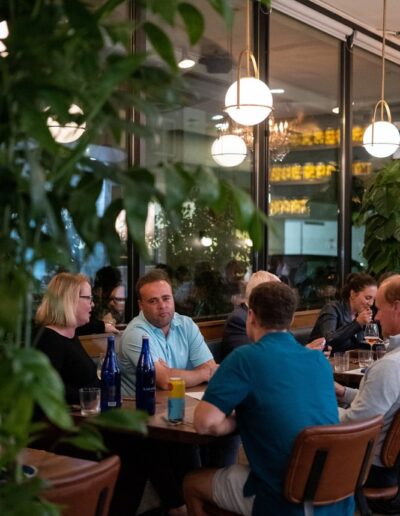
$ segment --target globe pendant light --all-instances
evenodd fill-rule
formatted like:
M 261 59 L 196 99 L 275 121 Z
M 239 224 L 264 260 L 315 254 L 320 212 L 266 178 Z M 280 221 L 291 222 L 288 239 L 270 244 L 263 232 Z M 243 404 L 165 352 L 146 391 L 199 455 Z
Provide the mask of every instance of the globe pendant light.
M 237 166 L 243 162 L 247 154 L 247 150 L 245 142 L 239 136 L 231 134 L 222 134 L 213 143 L 211 149 L 211 154 L 215 162 L 219 165 L 225 167 L 232 167 Z
M 63 144 L 67 143 L 71 143 L 75 141 L 81 137 L 84 132 L 86 128 L 86 124 L 84 121 L 80 126 L 75 122 L 69 122 L 64 125 L 60 125 L 60 123 L 52 118 L 53 117 L 48 117 L 47 121 L 47 125 L 51 134 L 55 141 Z M 68 113 L 72 115 L 83 114 L 83 112 L 79 106 L 74 104 L 70 106 Z
M 385 30 L 386 18 L 386 0 L 383 0 L 383 28 L 382 51 L 382 63 L 381 86 L 381 98 L 376 104 L 373 115 L 372 122 L 365 131 L 363 137 L 363 144 L 368 153 L 375 157 L 381 158 L 390 156 L 398 149 L 400 142 L 400 134 L 395 125 L 391 123 L 392 121 L 390 109 L 384 98 L 385 80 L 385 38 L 386 34 Z M 376 121 L 377 110 L 380 106 L 380 120 Z M 386 111 L 388 121 L 384 121 L 384 110 Z
M 249 126 L 255 125 L 266 119 L 272 110 L 273 102 L 272 95 L 267 85 L 259 79 L 259 73 L 256 61 L 254 55 L 250 49 L 250 0 L 246 1 L 246 43 L 247 47 L 240 53 L 237 71 L 237 80 L 229 88 L 225 97 L 225 110 L 234 121 L 242 125 Z M 247 76 L 242 78 L 241 77 L 242 60 L 246 57 L 246 68 Z M 254 77 L 250 76 L 250 64 L 253 67 Z

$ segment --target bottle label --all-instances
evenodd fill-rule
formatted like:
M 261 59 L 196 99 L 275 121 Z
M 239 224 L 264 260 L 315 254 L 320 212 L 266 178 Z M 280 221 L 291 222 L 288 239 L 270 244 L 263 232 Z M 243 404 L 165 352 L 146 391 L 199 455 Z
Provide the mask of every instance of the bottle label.
M 184 420 L 185 408 L 185 398 L 168 398 L 168 420 L 172 422 L 181 422 Z

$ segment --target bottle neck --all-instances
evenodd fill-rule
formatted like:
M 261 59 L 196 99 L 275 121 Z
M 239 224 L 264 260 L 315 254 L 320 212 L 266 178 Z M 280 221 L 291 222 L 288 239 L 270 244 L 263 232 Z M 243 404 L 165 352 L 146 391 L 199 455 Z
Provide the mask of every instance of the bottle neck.
M 114 338 L 110 337 L 109 337 L 107 343 L 107 354 L 113 354 L 115 350 L 115 345 Z

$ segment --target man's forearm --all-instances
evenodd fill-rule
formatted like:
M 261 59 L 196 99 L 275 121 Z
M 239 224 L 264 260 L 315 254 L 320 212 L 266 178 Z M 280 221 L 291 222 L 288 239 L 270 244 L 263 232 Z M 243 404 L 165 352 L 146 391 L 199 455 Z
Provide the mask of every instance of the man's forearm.
M 156 372 L 156 379 L 157 387 L 164 390 L 168 389 L 169 378 L 174 377 L 178 377 L 182 378 L 185 382 L 186 387 L 193 387 L 202 383 L 206 381 L 206 375 L 204 371 L 200 369 L 188 370 L 172 368 L 159 368 Z

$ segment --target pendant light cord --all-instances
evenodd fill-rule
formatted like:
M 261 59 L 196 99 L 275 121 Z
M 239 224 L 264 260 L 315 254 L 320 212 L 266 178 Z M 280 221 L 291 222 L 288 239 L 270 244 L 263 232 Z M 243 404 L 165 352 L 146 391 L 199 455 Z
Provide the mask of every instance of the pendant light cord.
M 383 0 L 383 18 L 382 51 L 382 59 L 381 92 L 381 120 L 383 120 L 384 106 L 385 81 L 385 63 L 386 29 L 386 0 Z
M 246 55 L 249 56 L 251 51 L 250 40 L 250 0 L 246 0 L 246 43 L 248 54 Z M 247 75 L 250 76 L 250 61 L 249 57 L 248 56 L 246 62 L 247 66 Z

